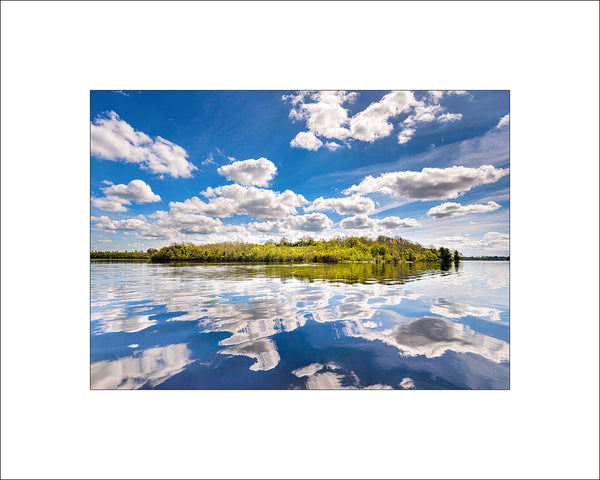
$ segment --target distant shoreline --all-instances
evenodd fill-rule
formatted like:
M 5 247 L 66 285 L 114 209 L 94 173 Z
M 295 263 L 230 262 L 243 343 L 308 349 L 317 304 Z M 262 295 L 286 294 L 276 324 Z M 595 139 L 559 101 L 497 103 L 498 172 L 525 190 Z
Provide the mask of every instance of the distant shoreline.
M 510 261 L 510 257 L 508 256 L 504 257 L 498 256 L 490 256 L 488 257 L 484 256 L 480 256 L 478 257 L 461 257 L 460 260 L 463 261 L 484 261 L 482 260 L 489 261 Z
M 316 241 L 309 237 L 295 242 L 290 242 L 283 239 L 277 243 L 254 244 L 238 242 L 228 242 L 200 245 L 195 245 L 186 242 L 173 244 L 158 250 L 150 248 L 146 251 L 122 252 L 104 252 L 94 251 L 89 254 L 92 259 L 145 259 L 155 262 L 200 262 L 233 263 L 259 262 L 274 263 L 298 263 L 302 262 L 319 263 L 410 263 L 416 262 L 443 263 L 459 262 L 461 258 L 458 250 L 453 252 L 444 247 L 429 247 L 398 237 L 379 236 L 375 239 L 350 237 Z

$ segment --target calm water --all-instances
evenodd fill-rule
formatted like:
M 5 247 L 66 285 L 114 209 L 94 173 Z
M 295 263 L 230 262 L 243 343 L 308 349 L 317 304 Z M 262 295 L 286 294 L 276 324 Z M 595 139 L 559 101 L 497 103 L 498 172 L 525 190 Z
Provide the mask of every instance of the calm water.
M 363 264 L 339 265 L 159 264 L 119 261 L 91 261 L 91 383 L 93 389 L 137 388 L 178 389 L 390 389 L 507 389 L 509 385 L 509 262 L 464 262 L 447 270 Z

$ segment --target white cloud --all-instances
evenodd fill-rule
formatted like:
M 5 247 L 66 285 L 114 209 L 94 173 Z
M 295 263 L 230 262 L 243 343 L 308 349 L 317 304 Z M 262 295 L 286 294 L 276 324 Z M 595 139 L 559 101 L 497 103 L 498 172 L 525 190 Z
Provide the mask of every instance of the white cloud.
M 375 204 L 370 198 L 362 197 L 358 194 L 355 194 L 349 197 L 335 198 L 330 198 L 326 199 L 322 197 L 315 199 L 309 207 L 305 207 L 305 212 L 316 211 L 320 211 L 335 210 L 339 215 L 362 214 L 369 214 L 375 210 Z
M 416 219 L 408 218 L 403 219 L 395 216 L 391 216 L 380 219 L 372 219 L 364 215 L 355 215 L 357 216 L 345 218 L 340 221 L 340 227 L 346 229 L 374 229 L 372 234 L 378 233 L 381 228 L 388 230 L 394 230 L 400 228 L 420 227 L 420 223 Z
M 342 147 L 341 146 L 341 145 L 335 142 L 327 142 L 325 145 L 326 148 L 331 151 L 335 151 Z
M 215 217 L 224 218 L 231 216 L 236 210 L 236 201 L 233 199 L 222 197 L 213 198 L 207 203 L 201 200 L 197 197 L 193 197 L 182 202 L 170 202 L 170 207 L 171 211 L 175 211 L 191 213 L 200 213 Z
M 104 182 L 111 186 L 102 189 L 105 195 L 105 198 L 100 198 L 92 197 L 91 201 L 93 206 L 105 211 L 116 212 L 128 211 L 124 205 L 129 205 L 133 202 L 140 203 L 151 203 L 160 201 L 162 197 L 153 193 L 151 187 L 142 180 L 137 179 L 130 181 L 127 185 L 123 184 L 114 185 L 110 182 Z
M 110 111 L 106 117 L 97 117 L 91 125 L 91 155 L 108 160 L 139 164 L 140 168 L 159 174 L 166 174 L 176 177 L 191 177 L 193 171 L 198 169 L 187 160 L 188 154 L 185 149 L 159 136 L 152 139 L 143 132 L 136 131 L 127 123 L 119 118 L 117 113 Z
M 262 187 L 266 187 L 276 174 L 277 168 L 272 162 L 262 156 L 260 159 L 250 159 L 242 161 L 236 161 L 228 165 L 218 168 L 218 173 L 235 182 L 242 185 L 253 185 Z
M 101 198 L 92 197 L 91 200 L 92 206 L 101 210 L 111 212 L 123 212 L 127 211 L 127 207 L 124 206 L 122 201 L 118 199 L 105 197 Z
M 146 226 L 147 224 L 143 216 L 138 216 L 140 217 L 121 220 L 113 220 L 106 216 L 95 217 L 97 216 L 91 216 L 91 221 L 95 223 L 94 228 L 101 231 L 112 232 L 120 231 L 125 232 L 130 232 L 140 230 Z
M 202 234 L 217 233 L 222 231 L 223 224 L 220 220 L 203 215 L 173 211 L 157 211 L 148 217 L 156 220 L 151 227 L 146 229 L 150 231 L 150 233 L 155 232 L 157 227 L 159 232 L 167 232 L 171 229 L 183 234 Z
M 300 98 L 296 103 L 295 118 L 300 119 L 306 119 L 307 128 L 314 134 L 328 138 L 344 139 L 348 137 L 351 131 L 347 128 L 348 122 L 348 111 L 340 105 L 347 101 L 352 102 L 357 98 L 357 94 L 353 92 L 348 93 L 344 91 L 322 91 L 311 94 L 310 97 L 314 102 L 308 103 L 304 102 L 305 95 Z
M 364 110 L 355 115 L 350 121 L 350 129 L 352 138 L 368 142 L 372 142 L 380 138 L 388 136 L 393 129 L 393 125 L 388 121 L 390 117 L 394 117 L 409 110 L 415 103 L 414 95 L 410 92 L 404 91 L 396 91 L 385 95 L 380 101 L 371 104 Z
M 325 214 L 319 213 L 313 213 L 304 215 L 290 216 L 285 219 L 286 224 L 293 228 L 300 230 L 317 232 L 325 230 L 332 227 L 333 223 Z
M 499 204 L 493 201 L 490 201 L 486 204 L 480 204 L 466 205 L 464 206 L 459 203 L 451 202 L 447 202 L 428 210 L 427 215 L 436 218 L 441 218 L 466 215 L 466 214 L 488 212 L 502 208 Z
M 506 114 L 505 116 L 500 119 L 498 123 L 494 128 L 495 129 L 500 129 L 510 124 L 510 114 Z
M 408 127 L 412 127 L 418 123 L 426 123 L 434 121 L 436 119 L 436 115 L 444 110 L 440 105 L 432 104 L 428 104 L 423 101 L 414 102 L 414 112 L 403 121 L 402 124 Z
M 418 200 L 430 200 L 456 198 L 459 194 L 479 185 L 492 183 L 509 173 L 508 169 L 497 169 L 490 165 L 485 165 L 478 168 L 471 168 L 460 166 L 455 166 L 443 169 L 437 168 L 424 168 L 421 172 L 413 171 L 400 171 L 385 173 L 377 177 L 368 176 L 361 181 L 359 185 L 353 185 L 342 193 L 348 194 L 354 192 L 366 193 L 379 192 L 398 198 L 408 198 Z
M 444 123 L 456 121 L 461 120 L 463 116 L 461 113 L 455 113 L 457 114 L 451 113 L 445 113 L 447 114 L 443 114 L 438 117 L 437 118 L 438 121 Z
M 114 185 L 102 189 L 107 197 L 114 197 L 124 201 L 140 203 L 149 203 L 161 201 L 161 196 L 153 193 L 151 187 L 143 181 L 138 179 L 130 181 L 127 185 L 122 184 Z
M 209 199 L 209 205 L 220 202 L 225 209 L 231 208 L 230 211 L 223 212 L 222 216 L 228 216 L 234 213 L 242 215 L 246 214 L 259 219 L 270 220 L 274 220 L 283 218 L 291 214 L 296 214 L 296 208 L 309 203 L 302 195 L 296 194 L 290 190 L 286 190 L 282 193 L 277 192 L 270 190 L 257 188 L 252 186 L 243 186 L 234 184 L 214 188 L 210 187 L 201 193 Z M 218 200 L 221 198 L 226 200 Z
M 312 214 L 289 216 L 283 220 L 276 221 L 254 222 L 247 225 L 249 229 L 265 233 L 276 234 L 290 234 L 299 232 L 292 232 L 292 229 L 306 231 L 319 232 L 332 227 L 333 223 L 326 215 L 319 213 Z
M 399 385 L 402 389 L 415 389 L 415 385 L 413 379 L 409 378 L 411 377 L 406 377 L 404 378 L 403 378 Z
M 247 225 L 250 230 L 258 231 L 263 233 L 278 234 L 285 234 L 290 230 L 290 226 L 284 221 L 277 221 L 253 222 Z
M 319 139 L 311 132 L 299 132 L 296 136 L 290 143 L 291 147 L 302 148 L 314 151 L 318 150 L 324 143 Z
M 478 240 L 469 237 L 457 235 L 452 236 L 440 237 L 433 242 L 434 244 L 460 250 L 465 248 L 474 249 L 479 252 L 483 251 L 489 254 L 502 255 L 508 253 L 509 247 L 509 234 L 497 232 L 487 232 Z
M 171 202 L 170 207 L 172 211 L 192 213 L 200 213 L 221 218 L 225 218 L 235 214 L 240 215 L 247 215 L 264 220 L 274 220 L 283 218 L 291 214 L 296 214 L 296 208 L 309 203 L 303 196 L 287 190 L 282 193 L 256 187 L 234 184 L 214 188 L 210 187 L 201 193 L 210 200 L 206 203 L 195 196 L 182 202 Z
M 410 141 L 415 133 L 415 129 L 409 128 L 404 128 L 398 135 L 398 143 L 401 144 L 408 143 L 406 142 Z
M 430 99 L 424 99 L 414 103 L 413 113 L 406 118 L 402 123 L 403 128 L 398 136 L 398 143 L 401 144 L 407 143 L 415 134 L 417 126 L 437 120 L 438 122 L 445 123 L 461 120 L 463 116 L 461 113 L 442 113 L 445 109 L 438 104 L 440 99 L 444 92 L 439 92 L 435 92 L 432 96 L 430 91 Z
M 333 138 L 341 140 L 352 139 L 370 142 L 389 136 L 394 127 L 390 119 L 404 113 L 412 112 L 402 123 L 403 130 L 398 136 L 398 143 L 407 143 L 415 133 L 413 126 L 433 121 L 437 119 L 441 122 L 455 121 L 462 119 L 462 114 L 443 113 L 445 109 L 438 103 L 444 94 L 462 93 L 457 91 L 443 92 L 432 92 L 419 101 L 415 99 L 413 92 L 407 91 L 392 91 L 349 118 L 348 109 L 343 107 L 344 102 L 352 103 L 359 95 L 354 92 L 348 93 L 344 91 L 323 91 L 311 93 L 303 91 L 296 95 L 283 95 L 283 100 L 291 102 L 293 107 L 290 111 L 290 118 L 294 120 L 305 120 L 309 132 L 301 132 L 291 141 L 292 146 L 316 151 L 323 144 L 318 137 Z M 326 144 L 329 149 L 340 148 L 334 141 Z
M 382 227 L 392 230 L 393 229 L 401 228 L 420 227 L 420 223 L 414 218 L 402 218 L 395 216 L 390 216 L 378 220 L 378 224 Z
M 376 221 L 370 218 L 365 215 L 356 215 L 356 216 L 345 218 L 340 221 L 340 227 L 347 229 L 361 229 L 374 228 L 376 225 Z

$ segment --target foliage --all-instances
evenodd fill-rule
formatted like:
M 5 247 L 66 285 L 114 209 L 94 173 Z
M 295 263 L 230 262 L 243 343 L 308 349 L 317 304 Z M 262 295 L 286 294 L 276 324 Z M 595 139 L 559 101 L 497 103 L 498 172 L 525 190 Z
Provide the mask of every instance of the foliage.
M 173 244 L 150 254 L 151 260 L 157 262 L 175 262 L 179 261 L 196 262 L 247 262 L 288 263 L 338 263 L 361 262 L 387 263 L 416 262 L 440 262 L 446 254 L 451 258 L 450 251 L 442 247 L 439 251 L 434 248 L 427 248 L 399 237 L 394 238 L 381 236 L 374 240 L 363 237 L 337 238 L 330 240 L 316 240 L 306 237 L 296 242 L 290 242 L 283 239 L 278 243 L 268 243 L 261 245 L 238 242 L 228 242 L 200 245 L 196 246 L 188 242 Z

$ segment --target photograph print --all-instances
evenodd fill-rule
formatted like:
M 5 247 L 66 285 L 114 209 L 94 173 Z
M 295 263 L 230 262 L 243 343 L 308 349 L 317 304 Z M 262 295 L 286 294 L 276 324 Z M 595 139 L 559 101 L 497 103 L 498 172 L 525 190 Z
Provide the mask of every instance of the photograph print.
M 90 389 L 286 390 L 290 389 L 509 390 L 509 212 L 509 98 L 509 90 L 431 90 L 183 91 L 95 90 L 90 92 L 90 230 L 91 234 Z

